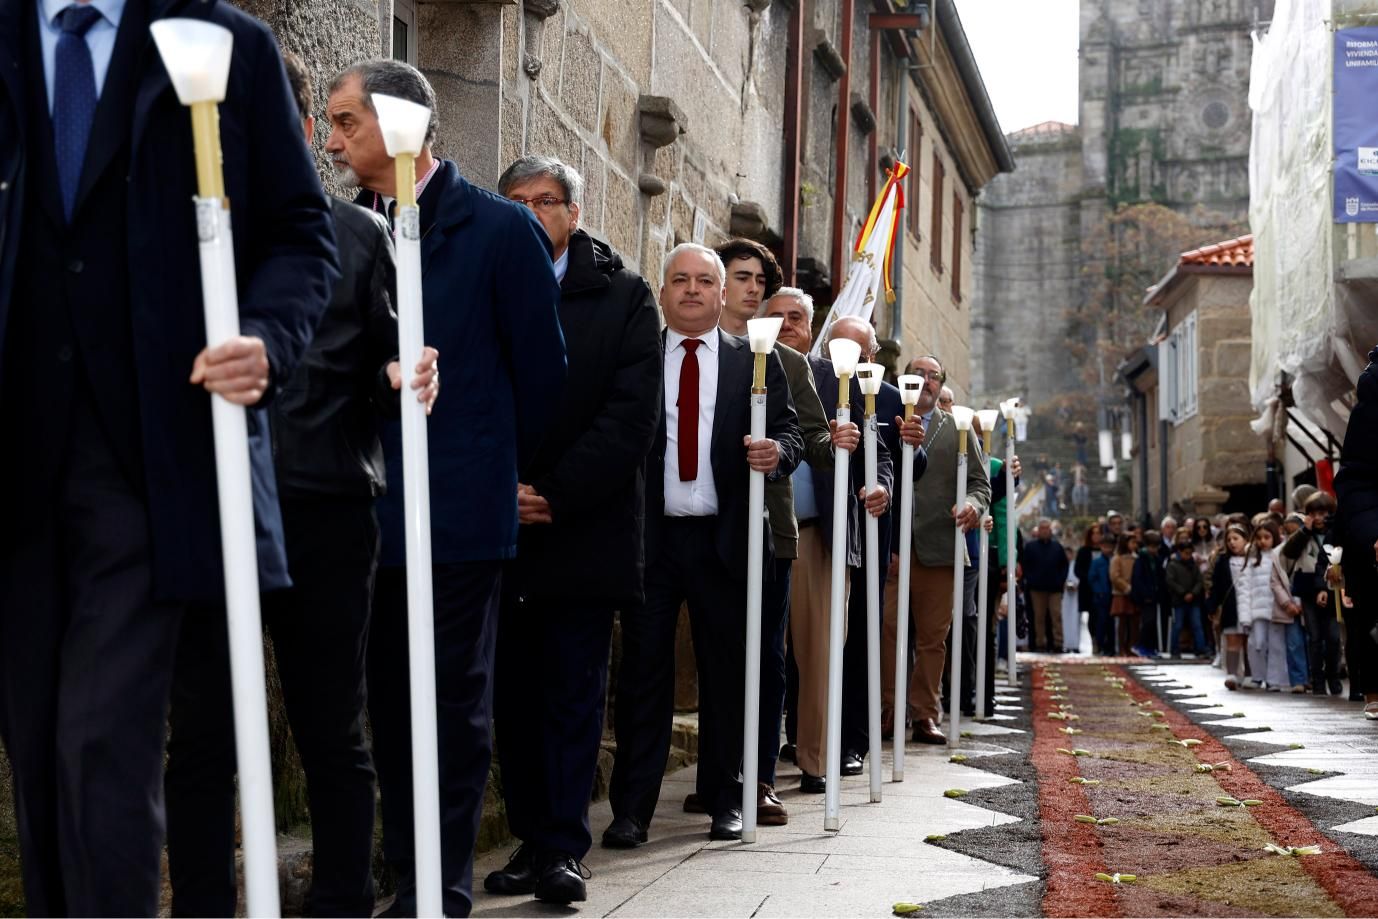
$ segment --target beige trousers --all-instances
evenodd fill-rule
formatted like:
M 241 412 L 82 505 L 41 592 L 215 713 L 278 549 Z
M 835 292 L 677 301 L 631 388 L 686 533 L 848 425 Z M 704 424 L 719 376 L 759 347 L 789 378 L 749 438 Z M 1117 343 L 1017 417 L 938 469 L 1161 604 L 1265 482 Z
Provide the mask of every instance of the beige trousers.
M 1062 592 L 1055 592 L 1031 590 L 1029 594 L 1034 627 L 1035 646 L 1032 650 L 1039 652 L 1047 650 L 1048 646 L 1047 641 L 1049 629 L 1048 621 L 1051 620 L 1052 649 L 1055 653 L 1063 651 L 1062 607 Z
M 952 621 L 953 581 L 953 566 L 931 567 L 922 565 L 915 561 L 911 569 L 910 581 L 912 628 L 915 646 L 915 661 L 909 684 L 909 707 L 914 719 L 932 719 L 936 722 L 940 717 L 942 679 L 945 666 L 946 644 Z M 896 629 L 893 624 L 894 614 L 888 611 L 889 618 L 885 632 L 888 637 L 888 647 L 882 648 L 882 660 L 893 663 L 895 656 Z
M 797 762 L 801 770 L 813 776 L 824 776 L 826 757 L 827 690 L 832 569 L 830 547 L 824 545 L 821 528 L 815 526 L 800 529 L 797 557 L 792 567 L 790 622 L 790 633 L 799 674 L 797 749 Z M 850 592 L 850 568 L 846 570 L 844 596 Z M 843 623 L 845 635 L 846 616 L 844 599 Z

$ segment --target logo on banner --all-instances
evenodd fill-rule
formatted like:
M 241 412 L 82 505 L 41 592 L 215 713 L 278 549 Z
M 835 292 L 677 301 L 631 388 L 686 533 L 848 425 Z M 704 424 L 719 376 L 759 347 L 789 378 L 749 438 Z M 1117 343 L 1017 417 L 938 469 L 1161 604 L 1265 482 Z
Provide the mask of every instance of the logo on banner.
M 1357 147 L 1357 169 L 1360 175 L 1373 176 L 1378 176 L 1378 147 L 1362 147 Z
M 1346 215 L 1351 217 L 1359 215 L 1359 204 L 1360 200 L 1358 196 L 1347 196 L 1345 199 L 1345 211 Z

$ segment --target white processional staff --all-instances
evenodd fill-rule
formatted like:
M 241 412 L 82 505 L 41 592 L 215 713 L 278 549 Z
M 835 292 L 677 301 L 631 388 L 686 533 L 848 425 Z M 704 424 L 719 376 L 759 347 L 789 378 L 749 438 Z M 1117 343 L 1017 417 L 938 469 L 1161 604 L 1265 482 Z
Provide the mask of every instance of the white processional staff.
M 966 556 L 965 533 L 960 523 L 954 523 L 954 565 L 952 619 L 952 636 L 949 646 L 950 653 L 949 720 L 949 746 L 956 747 L 960 740 L 961 687 L 962 671 L 965 563 Z M 958 435 L 958 447 L 956 473 L 956 508 L 959 514 L 963 511 L 967 498 L 966 484 L 968 463 L 967 443 L 974 415 L 973 410 L 965 406 L 954 406 L 951 412 Z
M 988 668 L 987 657 L 989 642 L 987 631 L 989 624 L 988 612 L 989 592 L 989 535 L 983 518 L 980 528 L 979 547 L 977 634 L 977 655 L 975 697 L 976 720 L 984 720 L 986 709 L 986 681 Z M 983 461 L 989 463 L 992 446 L 992 437 L 999 414 L 997 409 L 985 409 L 975 412 L 980 424 L 984 448 Z M 988 513 L 985 518 L 992 517 Z
M 407 586 L 407 604 L 417 915 L 438 917 L 443 911 L 437 718 L 427 420 L 424 402 L 402 399 L 403 492 Z M 399 349 L 403 393 L 410 393 L 415 363 L 424 350 L 420 216 L 416 195 L 415 157 L 422 151 L 432 114 L 426 106 L 375 92 L 372 97 L 387 154 L 394 158 L 396 189 L 395 243 L 397 266 Z
M 255 531 L 246 411 L 218 394 L 210 396 L 225 587 L 236 757 L 239 782 L 247 911 L 251 916 L 279 916 L 278 873 Z M 190 107 L 197 176 L 197 193 L 194 197 L 207 345 L 211 348 L 239 335 L 240 327 L 229 200 L 225 193 L 217 104 L 224 100 L 233 47 L 233 33 L 218 25 L 186 18 L 163 18 L 149 27 L 180 104 Z
M 828 653 L 824 830 L 836 832 L 840 829 L 841 726 L 843 651 L 847 591 L 848 503 L 850 492 L 849 452 L 835 446 L 832 526 L 829 637 Z M 847 339 L 838 338 L 828 342 L 829 355 L 838 381 L 837 423 L 841 425 L 850 422 L 850 382 L 860 358 L 860 345 Z
M 1014 460 L 1015 455 L 1016 425 L 1021 410 L 1019 398 L 1012 398 L 1001 403 L 999 409 L 1006 422 L 1006 454 L 1004 466 L 1006 481 L 1006 530 L 1005 541 L 1007 565 L 1006 584 L 1007 682 L 1010 687 L 1018 687 L 1018 673 L 1016 664 L 1017 638 L 1016 570 L 1017 558 L 1015 538 L 1018 514 L 1018 504 L 1015 491 Z
M 749 478 L 748 549 L 745 694 L 744 699 L 742 837 L 743 843 L 755 843 L 757 834 L 757 774 L 759 770 L 759 742 L 764 518 L 764 473 L 752 470 Z M 754 356 L 753 383 L 750 396 L 750 436 L 753 441 L 765 439 L 767 402 L 766 376 L 767 360 L 774 348 L 783 319 L 775 317 L 748 319 L 748 340 Z
M 880 677 L 881 627 L 879 555 L 879 521 L 862 506 L 866 529 L 866 547 L 863 560 L 866 574 L 867 646 L 867 671 L 870 801 L 875 804 L 882 799 L 882 767 L 881 694 Z M 864 471 L 868 496 L 878 488 L 877 450 L 878 428 L 875 399 L 881 388 L 885 367 L 874 363 L 862 363 L 857 366 L 857 378 L 864 397 Z
M 894 691 L 893 780 L 899 782 L 904 780 L 908 682 L 908 634 L 911 602 L 910 583 L 912 565 L 913 487 L 914 446 L 903 442 L 900 481 L 900 521 L 899 564 L 896 603 L 897 629 Z M 904 408 L 904 421 L 912 421 L 924 384 L 923 378 L 916 375 L 901 375 L 897 380 Z

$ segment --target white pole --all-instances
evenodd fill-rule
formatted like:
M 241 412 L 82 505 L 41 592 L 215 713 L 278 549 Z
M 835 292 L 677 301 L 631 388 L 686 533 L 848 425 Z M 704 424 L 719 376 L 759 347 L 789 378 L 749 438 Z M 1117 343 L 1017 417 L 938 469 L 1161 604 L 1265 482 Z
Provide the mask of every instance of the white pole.
M 402 396 L 403 477 L 409 649 L 417 909 L 420 916 L 439 916 L 443 912 L 436 684 L 433 607 L 427 418 L 424 403 Z M 399 346 L 403 394 L 410 394 L 415 361 L 424 349 L 419 221 L 419 209 L 413 204 L 399 209 L 397 233 Z
M 743 757 L 742 842 L 756 843 L 757 829 L 757 776 L 759 769 L 759 742 L 763 555 L 764 473 L 751 471 L 749 483 L 749 515 L 746 644 L 746 677 L 744 707 Z M 751 436 L 753 441 L 765 438 L 767 393 L 753 391 L 750 402 Z
M 984 524 L 990 515 L 983 515 L 979 537 L 979 570 L 977 624 L 977 653 L 975 699 L 976 713 L 975 717 L 979 721 L 986 718 L 986 690 L 988 638 L 987 634 L 988 622 L 987 605 L 989 598 L 989 535 Z
M 757 777 L 759 770 L 760 738 L 761 617 L 762 613 L 764 516 L 764 474 L 753 470 L 749 476 L 747 609 L 746 620 L 744 717 L 743 722 L 743 762 L 742 843 L 755 843 L 757 836 Z M 753 383 L 750 398 L 750 437 L 754 441 L 766 439 L 767 390 L 766 385 L 767 360 L 774 347 L 783 320 L 779 318 L 756 318 L 748 321 L 748 336 L 753 355 Z
M 1015 455 L 1015 443 L 1014 420 L 1010 414 L 1006 414 L 1007 440 L 1006 458 L 1004 470 L 1006 479 L 1006 537 L 1004 543 L 1007 562 L 1006 584 L 1007 612 L 1006 620 L 1007 634 L 1007 668 L 1008 686 L 1017 687 L 1019 683 L 1016 661 L 1017 640 L 1016 587 L 1016 535 L 1018 508 L 1013 467 Z
M 279 916 L 278 872 L 255 530 L 246 416 L 244 409 L 214 394 L 211 403 L 226 596 L 234 725 L 242 828 L 247 909 L 254 916 Z M 195 197 L 194 201 L 202 240 L 199 249 L 208 347 L 214 346 L 240 334 L 229 203 L 221 198 Z
M 949 746 L 956 747 L 960 739 L 961 689 L 963 630 L 965 537 L 960 523 L 954 523 L 954 565 L 952 619 L 952 636 L 950 644 L 949 722 L 948 726 Z M 957 458 L 956 477 L 957 490 L 955 507 L 960 515 L 966 502 L 967 457 L 965 448 L 966 432 L 958 431 L 961 448 Z
M 881 648 L 881 615 L 880 604 L 878 519 L 862 507 L 866 525 L 866 551 L 864 561 L 866 568 L 867 609 L 868 711 L 870 802 L 876 803 L 882 800 L 882 762 L 880 660 Z M 868 495 L 878 489 L 877 450 L 878 425 L 873 396 L 867 395 L 866 400 L 864 468 Z
M 899 480 L 900 510 L 899 567 L 897 581 L 896 616 L 896 650 L 893 712 L 894 724 L 892 780 L 896 782 L 904 782 L 908 682 L 908 634 L 911 602 L 910 585 L 912 561 L 913 491 L 914 446 L 902 443 L 901 475 Z M 913 420 L 916 403 L 924 384 L 923 379 L 913 375 L 902 375 L 898 380 L 906 423 Z
M 848 503 L 850 489 L 849 452 L 835 447 L 833 499 L 833 521 L 831 555 L 831 582 L 829 638 L 824 830 L 834 832 L 840 830 L 840 783 L 842 679 L 847 567 Z M 836 418 L 839 425 L 850 422 L 850 407 L 843 403 L 837 408 Z M 848 377 L 840 379 L 840 401 L 847 398 Z

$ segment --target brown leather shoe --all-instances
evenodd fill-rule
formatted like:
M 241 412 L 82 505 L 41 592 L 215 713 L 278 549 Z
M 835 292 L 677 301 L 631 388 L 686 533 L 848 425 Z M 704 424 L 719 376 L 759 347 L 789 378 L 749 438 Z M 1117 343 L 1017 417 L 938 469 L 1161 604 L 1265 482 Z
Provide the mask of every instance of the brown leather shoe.
M 788 813 L 786 809 L 778 798 L 773 787 L 764 783 L 758 783 L 757 820 L 758 825 L 765 826 L 783 826 L 788 824 Z
M 947 737 L 939 728 L 934 720 L 929 718 L 916 719 L 914 724 L 913 741 L 917 743 L 932 744 L 947 744 Z
M 687 813 L 700 814 L 706 813 L 706 809 L 702 805 L 697 793 L 690 793 L 684 798 L 683 805 L 683 811 Z

